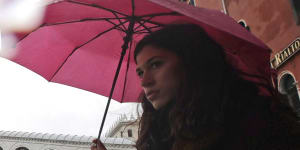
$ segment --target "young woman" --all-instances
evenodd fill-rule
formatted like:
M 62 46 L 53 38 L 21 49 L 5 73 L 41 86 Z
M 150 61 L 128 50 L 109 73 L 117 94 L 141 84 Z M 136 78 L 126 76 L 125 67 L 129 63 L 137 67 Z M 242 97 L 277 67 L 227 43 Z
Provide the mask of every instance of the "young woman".
M 143 89 L 140 98 L 143 108 L 143 112 L 140 123 L 139 136 L 136 144 L 137 150 L 256 150 L 296 150 L 300 149 L 300 127 L 295 114 L 286 106 L 281 102 L 278 94 L 271 96 L 261 95 L 257 84 L 242 78 L 238 70 L 226 61 L 226 57 L 224 51 L 221 46 L 211 39 L 201 27 L 193 24 L 173 24 L 165 27 L 144 37 L 137 45 L 135 51 L 135 59 L 137 66 L 136 71 L 141 80 L 141 85 Z M 94 143 L 101 144 L 101 142 L 95 140 Z M 94 145 L 91 150 L 97 150 Z M 269 93 L 277 93 L 273 91 Z

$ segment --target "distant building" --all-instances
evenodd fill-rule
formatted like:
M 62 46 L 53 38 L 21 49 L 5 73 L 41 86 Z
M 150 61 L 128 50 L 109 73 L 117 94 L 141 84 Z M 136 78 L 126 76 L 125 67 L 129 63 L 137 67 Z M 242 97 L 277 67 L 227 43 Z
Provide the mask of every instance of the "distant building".
M 122 138 L 123 138 L 136 142 L 136 141 L 138 137 L 139 119 L 132 116 L 128 117 L 126 115 L 122 115 L 114 124 L 106 134 L 105 136 L 107 137 Z
M 60 134 L 39 133 L 31 132 L 33 133 L 28 132 L 6 131 L 0 131 L 0 150 L 89 150 L 92 143 L 92 140 L 96 138 L 91 136 L 66 135 Z M 125 115 L 121 115 L 106 134 L 105 137 L 101 137 L 101 140 L 104 144 L 108 150 L 136 150 L 135 145 L 135 141 L 137 140 L 138 130 L 138 123 L 139 119 L 138 119 L 132 115 L 129 118 Z
M 20 132 L 12 131 L 14 132 L 8 131 L 0 131 L 0 150 L 89 150 L 93 140 L 97 137 L 88 136 L 66 135 L 58 134 L 38 133 Z M 104 144 L 108 150 L 135 150 L 135 143 L 127 139 L 123 138 L 114 138 L 106 137 L 100 139 Z

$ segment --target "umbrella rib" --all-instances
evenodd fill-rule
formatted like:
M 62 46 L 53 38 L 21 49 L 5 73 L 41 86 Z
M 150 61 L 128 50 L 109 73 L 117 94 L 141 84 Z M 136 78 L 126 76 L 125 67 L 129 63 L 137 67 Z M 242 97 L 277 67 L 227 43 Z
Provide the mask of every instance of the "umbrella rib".
M 24 39 L 29 35 L 39 29 L 39 28 L 44 26 L 46 24 L 43 24 L 41 25 L 37 28 L 33 30 L 29 33 L 28 33 L 19 40 L 18 42 L 22 41 Z
M 79 2 L 71 0 L 67 0 L 67 2 L 73 3 L 81 5 L 84 5 L 97 8 L 109 11 L 109 12 L 122 15 L 125 16 L 129 17 L 128 16 L 128 15 L 118 12 L 114 10 L 103 7 L 95 4 L 89 4 L 81 2 Z
M 137 21 L 140 25 L 134 29 L 138 29 L 141 25 L 142 26 L 145 28 L 141 30 L 138 30 L 134 33 L 142 33 L 139 31 L 143 31 L 147 30 L 149 34 L 150 33 L 153 32 L 149 29 L 157 28 L 165 25 L 160 24 L 162 25 L 157 25 L 153 27 L 149 27 L 145 26 L 145 23 L 150 21 L 154 16 L 150 17 L 146 20 L 137 20 Z
M 124 31 L 126 27 L 122 24 L 121 23 L 120 19 L 121 19 L 123 18 L 121 17 L 122 18 L 118 17 L 117 13 L 118 14 L 124 16 L 126 17 L 124 18 L 128 18 L 129 16 L 125 14 L 118 12 L 114 10 L 110 9 L 94 4 L 90 4 L 79 2 L 74 1 L 70 0 L 66 1 L 72 3 L 73 3 L 81 5 L 84 5 L 97 8 L 105 10 L 111 12 L 116 18 L 113 19 L 118 19 L 123 28 L 122 32 L 123 31 Z
M 176 12 L 171 12 L 167 13 L 157 13 L 149 14 L 140 16 L 138 16 L 142 18 L 146 17 L 150 17 L 154 18 L 152 17 L 163 16 L 182 16 L 182 15 Z
M 139 22 L 139 26 L 138 26 L 133 30 L 136 30 L 140 27 L 143 26 L 145 30 L 146 28 L 150 34 L 151 33 L 151 29 L 150 31 L 149 29 L 146 25 L 145 27 L 145 22 L 146 24 L 147 20 L 150 20 L 154 17 L 151 17 L 146 20 L 142 20 L 142 21 L 137 20 L 138 24 Z M 137 32 L 138 32 L 139 31 L 137 31 Z
M 119 22 L 120 23 L 122 23 L 121 19 L 117 14 L 113 13 L 113 14 Z M 125 24 L 120 25 L 124 28 L 119 27 L 121 28 L 124 33 L 126 29 L 127 28 L 123 25 Z M 124 17 L 127 19 L 128 19 L 128 17 Z
M 160 26 L 162 26 L 164 25 L 158 22 L 153 21 L 146 19 L 146 20 L 140 17 L 136 17 L 139 21 L 143 21 L 149 23 Z
M 124 17 L 120 18 L 115 14 L 114 14 L 116 18 L 113 18 L 118 20 L 120 24 L 123 28 L 119 27 L 117 28 L 120 30 L 126 33 L 126 29 L 127 30 L 125 26 L 124 27 L 124 22 L 122 22 L 121 19 L 125 19 L 126 21 L 125 22 L 128 22 L 129 21 L 129 17 Z M 116 26 L 117 26 L 117 24 L 109 20 L 107 20 L 107 21 Z
M 137 20 L 141 20 L 146 22 L 149 23 L 156 25 L 162 26 L 164 25 L 160 23 L 155 21 L 151 21 L 152 18 L 160 16 L 180 16 L 182 15 L 176 12 L 171 12 L 169 13 L 161 13 L 149 14 L 141 16 L 139 16 L 135 17 L 139 19 Z M 147 17 L 149 17 L 151 18 L 145 19 L 143 19 Z
M 47 24 L 46 23 L 42 25 L 45 26 L 49 26 L 58 25 L 65 24 L 76 23 L 80 22 L 93 21 L 98 21 L 107 20 L 105 21 L 110 20 L 117 20 L 117 18 L 87 18 L 83 19 L 77 20 L 72 21 L 64 22 L 51 23 Z M 126 19 L 126 17 L 123 18 L 123 17 L 120 19 Z
M 151 31 L 152 32 L 147 31 L 149 32 L 135 32 L 135 34 L 148 34 L 153 32 Z
M 74 48 L 73 50 L 67 57 L 64 61 L 59 67 L 56 71 L 52 76 L 50 80 L 51 81 L 58 72 L 59 71 L 60 71 L 62 67 L 74 52 L 81 47 L 89 43 L 105 33 L 106 33 L 112 30 L 118 28 L 116 27 L 120 26 L 120 24 L 118 25 L 113 27 L 98 34 L 94 37 L 88 41 L 79 46 Z M 124 23 L 126 23 L 125 21 Z
M 115 26 L 117 27 L 115 28 L 121 31 L 126 32 L 125 29 L 124 29 L 120 27 L 115 23 L 109 20 L 105 20 L 108 22 L 114 25 Z M 121 24 L 118 24 L 125 27 L 124 24 L 125 23 L 120 21 L 122 20 L 119 20 L 119 23 Z M 127 21 L 128 23 L 128 20 Z M 126 21 L 125 20 L 125 22 L 126 22 Z
M 147 27 L 144 29 L 138 30 L 134 32 L 138 34 L 145 33 L 149 33 L 153 32 L 149 29 L 153 29 L 161 27 L 162 26 L 156 26 L 152 27 Z M 148 31 L 149 32 L 144 32 L 144 31 Z

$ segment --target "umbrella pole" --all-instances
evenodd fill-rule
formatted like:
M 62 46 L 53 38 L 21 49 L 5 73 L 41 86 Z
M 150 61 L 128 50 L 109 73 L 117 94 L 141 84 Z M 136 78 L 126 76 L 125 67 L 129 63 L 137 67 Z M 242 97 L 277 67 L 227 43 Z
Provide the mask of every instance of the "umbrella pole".
M 122 50 L 121 55 L 117 69 L 115 75 L 112 85 L 112 86 L 108 100 L 105 110 L 104 115 L 102 120 L 101 125 L 98 136 L 99 141 L 103 128 L 104 124 L 107 114 L 108 110 L 111 100 L 115 86 L 120 70 L 122 63 L 123 60 L 126 53 L 127 48 L 128 50 L 128 45 L 129 43 L 132 39 L 134 27 L 135 22 L 133 18 L 130 21 L 130 23 L 128 29 L 124 38 L 124 43 L 122 47 Z
M 98 138 L 99 140 L 103 129 L 104 124 L 107 114 L 108 110 L 111 100 L 112 96 L 115 86 L 118 76 L 120 69 L 125 53 L 126 53 L 126 49 L 125 51 L 123 50 L 122 49 L 121 57 L 119 61 L 119 62 L 116 73 L 115 72 L 115 76 L 114 78 L 112 87 L 110 93 L 107 104 L 105 110 L 103 118 L 101 124 L 100 130 L 98 136 Z

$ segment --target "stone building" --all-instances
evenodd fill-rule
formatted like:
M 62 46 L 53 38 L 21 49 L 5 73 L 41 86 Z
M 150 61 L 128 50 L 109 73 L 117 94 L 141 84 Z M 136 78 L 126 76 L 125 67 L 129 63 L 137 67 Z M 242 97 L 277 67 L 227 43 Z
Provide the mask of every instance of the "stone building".
M 59 134 L 37 133 L 22 132 L 10 131 L 0 131 L 0 150 L 90 150 L 90 145 L 92 144 L 92 140 L 97 137 L 88 136 L 66 135 Z M 134 142 L 124 138 L 118 138 L 104 137 L 100 139 L 104 144 L 108 150 L 135 150 Z
M 299 53 L 300 49 L 300 0 L 276 0 L 276 2 L 273 0 L 178 0 L 180 1 L 184 1 L 194 6 L 208 8 L 220 11 L 230 16 L 265 43 L 272 49 L 270 67 L 274 68 L 277 72 L 277 76 L 273 78 L 274 86 L 278 87 L 279 92 L 288 96 L 288 104 L 300 115 L 300 86 L 298 81 L 300 80 L 300 57 Z
M 105 136 L 107 137 L 124 138 L 135 142 L 136 141 L 138 137 L 139 119 L 136 118 L 132 115 L 129 117 L 122 115 L 110 129 L 106 134 Z
M 38 133 L 33 132 L 33 133 L 28 132 L 6 131 L 0 131 L 0 150 L 89 150 L 92 143 L 92 140 L 96 138 L 91 136 L 66 135 L 60 134 Z M 134 146 L 137 139 L 138 125 L 138 120 L 132 116 L 128 117 L 122 114 L 121 116 L 114 124 L 106 134 L 105 137 L 101 137 L 101 140 L 104 144 L 108 150 L 133 150 L 137 149 Z

